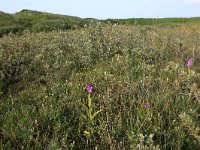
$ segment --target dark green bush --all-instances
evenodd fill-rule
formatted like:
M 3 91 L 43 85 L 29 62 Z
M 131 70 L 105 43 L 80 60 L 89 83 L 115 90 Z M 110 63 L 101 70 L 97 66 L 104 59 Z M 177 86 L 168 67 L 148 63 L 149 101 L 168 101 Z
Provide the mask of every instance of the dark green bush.
M 32 31 L 40 32 L 43 31 L 61 30 L 67 30 L 72 29 L 72 27 L 68 22 L 60 20 L 46 20 L 39 22 L 34 25 L 33 24 Z

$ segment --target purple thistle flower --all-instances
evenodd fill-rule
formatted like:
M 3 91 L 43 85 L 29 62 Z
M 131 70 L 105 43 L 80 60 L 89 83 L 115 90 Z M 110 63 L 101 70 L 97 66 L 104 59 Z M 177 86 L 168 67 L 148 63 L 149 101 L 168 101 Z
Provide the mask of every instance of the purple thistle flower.
M 192 67 L 193 65 L 193 59 L 191 58 L 189 58 L 187 62 L 187 67 Z
M 88 93 L 92 93 L 94 89 L 93 90 L 93 86 L 90 82 L 87 86 L 87 88 L 86 88 Z
M 146 108 L 150 107 L 150 101 L 149 103 L 148 101 L 144 103 L 144 105 Z

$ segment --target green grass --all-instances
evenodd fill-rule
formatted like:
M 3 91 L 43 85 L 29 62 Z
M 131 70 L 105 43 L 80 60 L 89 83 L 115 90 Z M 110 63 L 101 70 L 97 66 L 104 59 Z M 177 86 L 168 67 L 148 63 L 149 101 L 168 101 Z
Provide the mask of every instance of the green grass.
M 200 43 L 198 42 L 200 30 L 198 24 L 193 22 L 191 27 L 184 24 L 175 28 L 168 26 L 137 26 L 119 25 L 115 26 L 94 21 L 89 27 L 74 30 L 43 32 L 35 32 L 25 31 L 20 34 L 12 34 L 4 35 L 0 40 L 0 149 L 115 149 L 162 149 L 167 150 L 171 149 L 198 150 L 200 146 L 200 132 L 199 128 L 200 98 Z M 89 100 L 86 88 L 87 83 L 93 83 L 94 90 Z M 186 63 L 189 57 L 193 57 L 194 64 L 189 73 Z M 150 107 L 143 106 L 148 100 Z

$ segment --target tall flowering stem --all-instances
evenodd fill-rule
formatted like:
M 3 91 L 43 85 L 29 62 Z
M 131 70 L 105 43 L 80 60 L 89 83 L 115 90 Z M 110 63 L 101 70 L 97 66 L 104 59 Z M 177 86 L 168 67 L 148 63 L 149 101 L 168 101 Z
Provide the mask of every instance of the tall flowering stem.
M 193 59 L 191 58 L 189 58 L 187 62 L 188 72 L 189 75 L 191 75 L 191 69 L 193 66 Z
M 86 88 L 88 95 L 88 97 L 87 104 L 82 104 L 82 105 L 86 112 L 86 115 L 82 115 L 85 120 L 87 120 L 88 123 L 93 124 L 95 117 L 103 110 L 101 110 L 94 112 L 92 106 L 92 102 L 91 93 L 93 93 L 94 89 L 92 84 L 90 83 L 89 83 Z
M 90 82 L 87 86 L 87 88 L 86 88 L 88 93 L 90 94 L 91 92 L 92 94 L 94 89 L 92 84 Z
M 187 67 L 190 68 L 193 66 L 193 59 L 191 58 L 189 58 L 187 62 Z

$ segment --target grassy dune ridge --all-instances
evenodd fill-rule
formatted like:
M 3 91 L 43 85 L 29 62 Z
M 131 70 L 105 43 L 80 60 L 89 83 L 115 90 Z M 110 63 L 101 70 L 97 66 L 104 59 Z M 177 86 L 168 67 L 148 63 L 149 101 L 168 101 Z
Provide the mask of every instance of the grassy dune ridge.
M 190 25 L 186 24 L 168 26 L 150 25 L 114 25 L 96 21 L 92 21 L 87 27 L 72 30 L 40 32 L 23 31 L 19 34 L 12 34 L 4 35 L 0 40 L 0 149 L 7 149 L 128 149 L 171 149 L 198 150 L 200 146 L 200 70 L 200 29 L 197 22 L 191 22 Z M 86 88 L 88 83 L 92 83 L 94 91 L 88 95 Z M 189 58 L 193 58 L 193 64 L 190 68 L 186 65 Z
M 91 24 L 91 22 L 100 22 L 103 24 L 109 24 L 130 25 L 144 25 L 142 26 L 149 25 L 171 26 L 178 26 L 182 24 L 186 24 L 190 25 L 192 23 L 198 24 L 199 26 L 200 21 L 200 17 L 186 18 L 140 18 L 118 19 L 109 19 L 103 20 L 92 18 L 82 18 L 71 16 L 55 14 L 44 12 L 29 10 L 25 9 L 21 11 L 13 14 L 3 13 L 5 12 L 0 11 L 0 37 L 1 37 L 10 33 L 10 32 L 15 33 L 21 33 L 26 30 L 28 30 L 32 32 L 39 32 L 43 31 L 48 32 L 55 30 L 71 30 L 78 29 L 82 28 Z
M 26 9 L 14 14 L 11 14 L 0 12 L 0 34 L 1 38 L 2 36 L 11 32 L 14 33 L 21 33 L 26 30 L 28 30 L 32 32 L 35 32 L 46 31 L 46 32 L 54 30 L 66 30 L 77 29 L 82 27 L 82 19 L 77 17 L 69 16 L 59 15 L 37 11 L 27 10 Z

